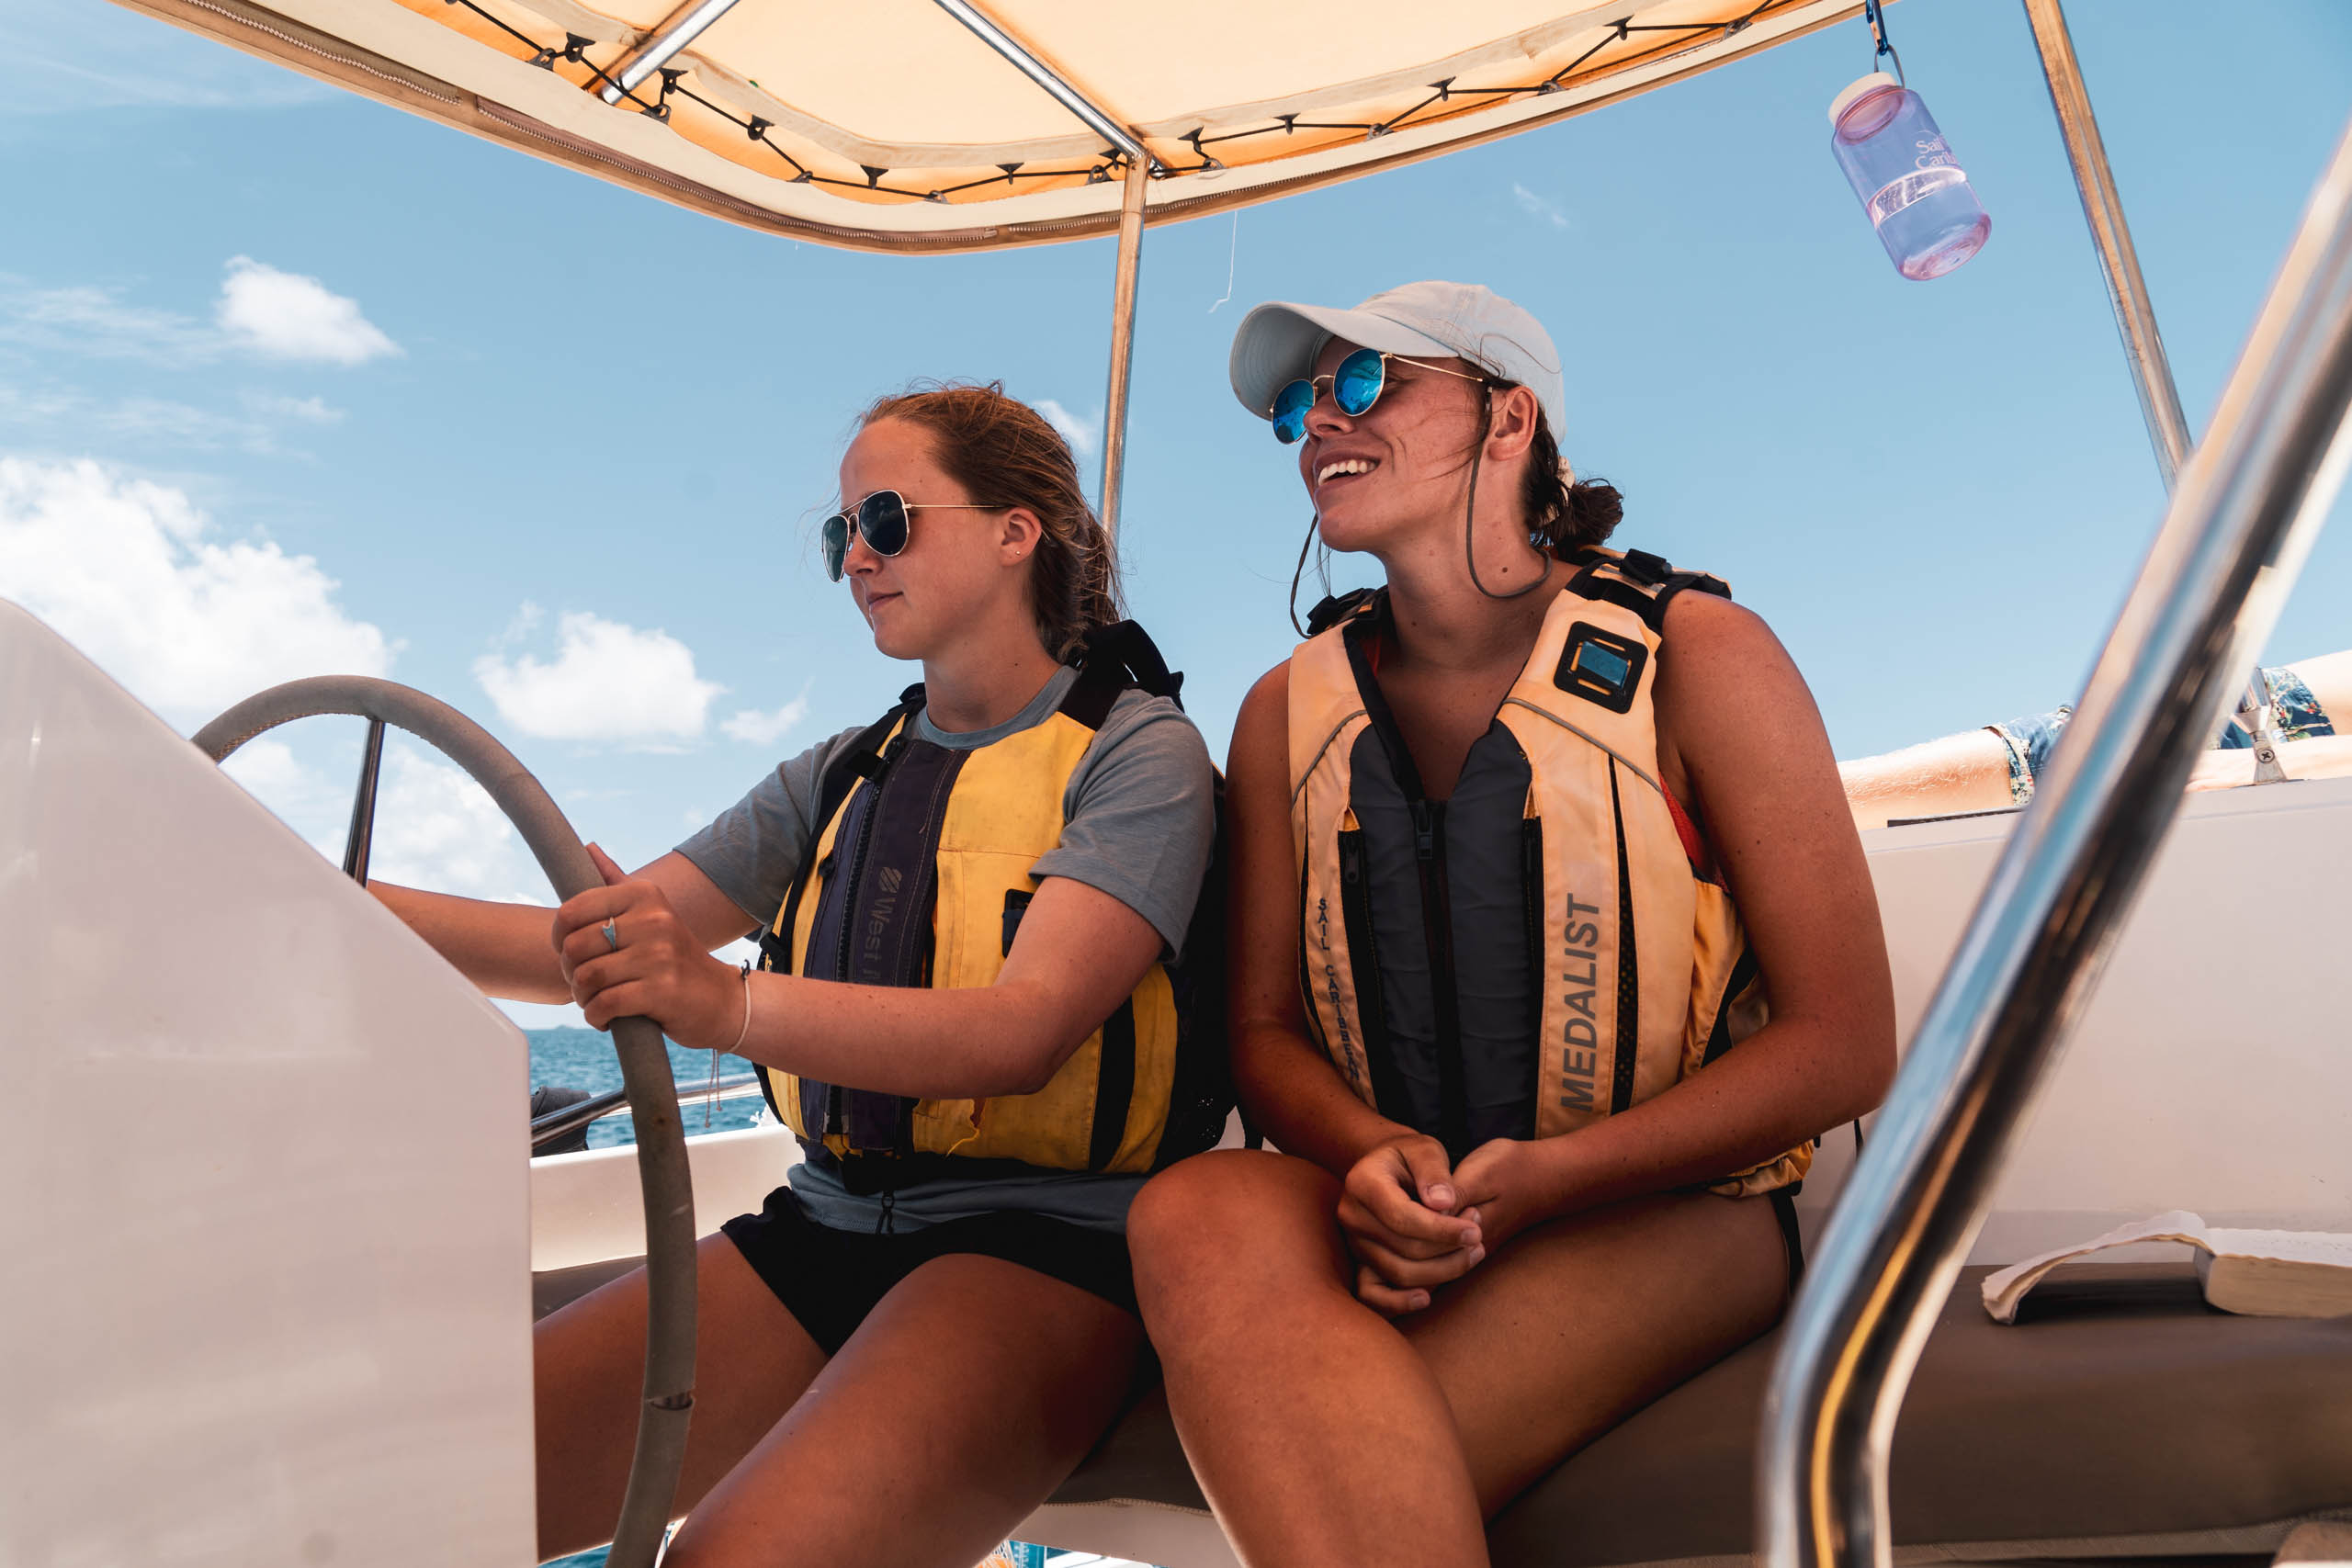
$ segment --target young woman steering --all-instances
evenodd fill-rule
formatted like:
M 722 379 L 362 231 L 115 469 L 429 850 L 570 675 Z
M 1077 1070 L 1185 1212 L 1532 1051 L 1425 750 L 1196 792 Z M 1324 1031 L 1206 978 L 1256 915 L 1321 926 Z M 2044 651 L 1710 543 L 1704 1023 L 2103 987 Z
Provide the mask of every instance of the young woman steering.
M 993 388 L 964 386 L 887 398 L 869 409 L 839 468 L 842 511 L 826 524 L 828 570 L 849 587 L 883 654 L 922 663 L 920 701 L 786 761 L 705 830 L 630 876 L 598 854 L 609 884 L 549 911 L 377 887 L 389 905 L 493 995 L 579 1002 L 592 1026 L 645 1014 L 684 1047 L 731 1049 L 767 1068 L 771 1096 L 808 1153 L 764 1206 L 699 1246 L 696 1394 L 671 1568 L 795 1562 L 969 1567 L 1046 1496 L 1094 1442 L 1127 1396 L 1143 1343 L 1122 1232 L 1127 1201 L 1186 1133 L 1169 1127 L 1173 1037 L 1165 970 L 1182 942 L 1211 848 L 1213 772 L 1200 738 L 1172 702 L 1125 683 L 1121 664 L 1087 654 L 1117 617 L 1110 542 L 1085 505 L 1069 449 L 1038 414 Z M 640 1269 L 549 1315 L 536 1329 L 540 1551 L 557 1557 L 607 1540 L 617 1511 L 636 1426 L 647 1294 Z M 1105 1061 L 1120 1054 L 1132 1086 L 1124 1107 L 1094 1116 Z M 756 931 L 770 963 L 747 973 L 710 950 Z
M 1619 510 L 1607 486 L 1575 483 L 1555 455 L 1564 403 L 1555 350 L 1529 314 L 1477 287 L 1416 283 L 1344 310 L 1268 304 L 1244 321 L 1232 356 L 1236 393 L 1295 448 L 1323 543 L 1379 559 L 1385 588 L 1318 611 L 1316 636 L 1258 682 L 1239 712 L 1229 761 L 1233 1067 L 1244 1108 L 1281 1152 L 1211 1152 L 1155 1179 L 1130 1216 L 1139 1290 L 1180 1436 L 1222 1525 L 1249 1563 L 1484 1562 L 1483 1521 L 1580 1444 L 1773 1324 L 1796 1275 L 1786 1196 L 1817 1134 L 1875 1104 L 1894 1067 L 1892 988 L 1871 886 L 1820 719 L 1789 657 L 1757 616 L 1654 557 L 1600 549 Z

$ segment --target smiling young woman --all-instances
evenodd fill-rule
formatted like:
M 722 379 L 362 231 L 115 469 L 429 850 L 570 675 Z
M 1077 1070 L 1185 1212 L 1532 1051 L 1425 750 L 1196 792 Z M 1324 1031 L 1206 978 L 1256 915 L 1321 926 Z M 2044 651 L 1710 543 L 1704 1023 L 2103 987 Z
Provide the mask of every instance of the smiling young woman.
M 663 1559 L 675 1568 L 788 1561 L 959 1566 L 978 1561 L 1060 1482 L 1125 1401 L 1143 1346 L 1123 1233 L 1126 1206 L 1151 1171 L 1216 1139 L 1225 1111 L 1192 1090 L 1191 1045 L 1172 983 L 1212 844 L 1214 770 L 1148 639 L 1118 617 L 1109 539 L 1085 505 L 1070 451 L 1041 417 L 994 387 L 951 386 L 882 400 L 868 410 L 840 466 L 842 510 L 825 525 L 828 572 L 846 581 L 883 653 L 921 663 L 923 680 L 882 718 L 783 762 L 707 828 L 631 876 L 598 855 L 609 884 L 553 911 L 458 900 L 377 885 L 378 894 L 488 991 L 528 1000 L 577 999 L 593 1026 L 645 1014 L 685 1047 L 729 1049 L 762 1066 L 772 1107 L 800 1135 L 806 1156 L 757 1214 L 739 1216 L 700 1247 L 696 1404 L 677 1506 L 688 1516 Z M 554 1313 L 537 1328 L 540 1551 L 559 1556 L 605 1540 L 616 1516 L 636 1425 L 647 1293 L 641 1270 Z M 761 970 L 718 962 L 712 948 L 758 934 Z
M 1819 717 L 1787 654 L 1717 581 L 1603 546 L 1620 512 L 1615 491 L 1577 481 L 1557 457 L 1565 394 L 1552 340 L 1526 312 L 1477 287 L 1423 282 L 1345 310 L 1262 305 L 1242 323 L 1232 355 L 1236 394 L 1293 444 L 1325 545 L 1377 558 L 1386 586 L 1318 606 L 1309 639 L 1254 687 L 1238 719 L 1229 763 L 1233 1069 L 1245 1109 L 1282 1152 L 1212 1152 L 1155 1179 L 1131 1214 L 1138 1288 L 1186 1452 L 1244 1561 L 1289 1564 L 1484 1562 L 1482 1521 L 1573 1449 L 1774 1322 L 1799 1268 L 1789 1196 L 1818 1134 L 1875 1104 L 1894 1067 L 1892 989 L 1871 887 Z

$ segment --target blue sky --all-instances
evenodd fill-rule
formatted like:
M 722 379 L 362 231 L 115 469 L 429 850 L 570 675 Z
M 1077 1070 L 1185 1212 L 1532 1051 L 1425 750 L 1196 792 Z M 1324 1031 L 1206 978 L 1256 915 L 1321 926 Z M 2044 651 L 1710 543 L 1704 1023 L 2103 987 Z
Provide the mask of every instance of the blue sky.
M 254 685 L 338 663 L 376 668 L 473 712 L 542 775 L 582 830 L 630 863 L 657 854 L 789 752 L 876 713 L 910 676 L 874 652 L 843 592 L 825 582 L 808 539 L 854 410 L 917 377 L 996 377 L 1099 441 L 1111 264 L 1107 241 L 972 257 L 892 259 L 829 251 L 727 227 L 326 88 L 96 0 L 5 0 L 32 85 L 0 112 L 12 220 L 0 236 L 0 594 L 33 606 L 183 728 Z M 1133 608 L 1190 678 L 1192 709 L 1220 752 L 1241 693 L 1290 646 L 1283 596 L 1307 512 L 1287 456 L 1229 396 L 1223 373 L 1231 328 L 1263 298 L 1343 303 L 1418 276 L 1482 280 L 1543 318 L 1568 359 L 1569 456 L 1626 493 L 1621 540 L 1721 573 L 1781 631 L 1815 690 L 1840 755 L 1858 755 L 2058 703 L 2076 690 L 2155 523 L 2163 500 L 2019 6 L 1990 0 L 1906 0 L 1889 14 L 1905 62 L 1995 218 L 1988 248 L 1955 276 L 1923 286 L 1895 276 L 1828 155 L 1825 105 L 1871 62 L 1859 22 L 1548 130 L 1240 214 L 1151 231 L 1144 262 L 1125 547 Z M 2071 20 L 2192 423 L 2201 427 L 2352 99 L 2352 9 L 2335 0 L 2268 0 L 2258 11 L 2209 0 L 2074 0 Z M 421 757 L 401 757 L 385 807 L 380 871 L 485 895 L 531 892 L 533 874 L 480 800 Z M 314 842 L 340 837 L 356 728 L 324 720 L 246 762 L 246 782 Z M 2352 536 L 2323 537 L 2270 650 L 2279 660 L 2351 646 Z

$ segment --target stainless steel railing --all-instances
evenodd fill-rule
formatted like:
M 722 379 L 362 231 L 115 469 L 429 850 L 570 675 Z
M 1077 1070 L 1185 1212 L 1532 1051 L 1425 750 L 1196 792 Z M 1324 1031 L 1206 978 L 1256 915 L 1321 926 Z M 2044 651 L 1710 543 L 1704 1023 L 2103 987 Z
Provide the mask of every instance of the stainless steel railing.
M 2348 127 L 2314 193 L 2202 444 L 2186 465 L 2153 547 L 2049 769 L 2017 826 L 1917 1030 L 1872 1138 L 1855 1168 L 1791 1314 L 1768 1394 L 1758 1473 L 1758 1540 L 1770 1568 L 1886 1568 L 1893 1559 L 1886 1483 L 1888 1449 L 1909 1378 L 1930 1325 L 1979 1230 L 1993 1184 L 2175 817 L 2187 777 L 2260 649 L 2352 458 L 2352 127 Z
M 626 1111 L 629 1109 L 626 1089 L 617 1089 L 535 1117 L 531 1122 L 531 1146 L 535 1152 L 605 1116 Z M 760 1080 L 757 1074 L 738 1075 L 702 1085 L 678 1085 L 676 1094 L 680 1106 L 750 1097 L 760 1092 Z

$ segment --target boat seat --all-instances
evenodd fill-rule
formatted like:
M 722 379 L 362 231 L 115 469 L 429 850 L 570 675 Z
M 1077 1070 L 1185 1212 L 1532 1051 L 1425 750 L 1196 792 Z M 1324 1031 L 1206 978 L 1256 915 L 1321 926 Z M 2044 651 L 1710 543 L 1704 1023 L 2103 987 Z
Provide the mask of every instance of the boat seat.
M 2055 1272 L 2028 1297 L 2018 1325 L 1995 1325 L 1982 1308 L 1977 1283 L 1989 1269 L 1967 1269 L 1944 1308 L 1913 1379 L 1894 1440 L 1890 1482 L 1897 1562 L 2269 1556 L 2297 1522 L 2352 1511 L 2352 1321 L 2234 1317 L 2205 1306 L 2192 1265 L 2076 1265 Z M 1493 1521 L 1488 1537 L 1498 1568 L 1623 1568 L 1636 1564 L 1747 1568 L 1758 1414 L 1778 1335 L 1758 1341 L 1648 1406 L 1547 1476 Z M 1059 1505 L 1135 1500 L 1193 1510 L 1204 1508 L 1158 1393 L 1137 1405 L 1053 1498 Z

